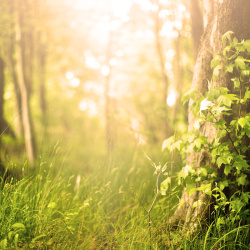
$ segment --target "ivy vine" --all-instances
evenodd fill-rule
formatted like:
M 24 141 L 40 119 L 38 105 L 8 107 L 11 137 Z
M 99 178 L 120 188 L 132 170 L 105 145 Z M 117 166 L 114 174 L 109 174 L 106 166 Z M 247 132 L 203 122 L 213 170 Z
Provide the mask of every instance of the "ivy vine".
M 223 35 L 222 40 L 224 46 L 222 55 L 214 55 L 211 65 L 213 69 L 213 76 L 207 92 L 203 95 L 196 89 L 192 89 L 185 94 L 182 99 L 184 103 L 192 99 L 193 103 L 190 108 L 195 118 L 193 128 L 182 136 L 181 140 L 178 140 L 173 136 L 164 141 L 162 149 L 166 149 L 172 152 L 176 150 L 180 151 L 184 158 L 188 153 L 206 151 L 209 155 L 211 163 L 207 166 L 199 166 L 199 168 L 187 165 L 180 171 L 177 178 L 180 185 L 185 184 L 189 195 L 196 191 L 201 191 L 212 197 L 216 200 L 214 207 L 215 211 L 222 211 L 227 215 L 227 219 L 241 221 L 246 221 L 250 219 L 249 202 L 250 197 L 249 186 L 250 161 L 246 156 L 250 151 L 250 113 L 244 112 L 250 103 L 250 40 L 243 41 L 239 42 L 237 38 L 233 37 L 233 32 L 230 31 Z M 231 91 L 225 87 L 214 87 L 213 82 L 221 73 L 234 76 L 231 80 L 233 86 Z M 200 127 L 208 123 L 212 126 L 217 133 L 212 140 L 206 136 L 200 133 Z M 169 187 L 169 177 L 161 183 L 161 188 L 163 195 Z M 221 219 L 219 223 L 226 223 L 226 220 Z M 229 196 L 225 190 L 231 190 Z M 237 111 L 237 117 L 234 115 Z M 197 206 L 196 202 L 193 206 Z M 225 213 L 227 209 L 229 213 Z

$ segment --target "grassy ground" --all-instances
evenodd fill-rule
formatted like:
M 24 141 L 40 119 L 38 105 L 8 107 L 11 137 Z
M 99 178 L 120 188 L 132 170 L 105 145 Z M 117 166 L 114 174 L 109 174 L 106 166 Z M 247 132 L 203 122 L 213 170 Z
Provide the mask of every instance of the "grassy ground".
M 190 237 L 184 228 L 178 228 L 174 231 L 169 229 L 166 222 L 169 215 L 169 203 L 170 207 L 170 214 L 176 204 L 179 192 L 173 193 L 171 201 L 165 196 L 159 196 L 151 212 L 151 239 L 149 235 L 148 211 L 154 199 L 156 187 L 156 178 L 153 174 L 154 171 L 141 151 L 132 149 L 131 152 L 115 153 L 116 157 L 96 161 L 92 163 L 97 167 L 88 175 L 81 172 L 70 171 L 68 167 L 62 164 L 59 168 L 55 166 L 53 160 L 45 162 L 41 161 L 38 171 L 18 181 L 9 178 L 6 180 L 1 177 L 0 186 L 0 249 L 151 249 L 249 249 L 249 226 L 231 225 L 222 225 L 215 222 L 206 229 L 200 229 Z

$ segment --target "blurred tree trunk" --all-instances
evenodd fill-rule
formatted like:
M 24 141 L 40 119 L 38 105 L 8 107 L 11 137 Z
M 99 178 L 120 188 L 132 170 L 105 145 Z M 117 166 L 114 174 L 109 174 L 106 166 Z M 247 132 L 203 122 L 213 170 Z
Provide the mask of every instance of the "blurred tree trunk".
M 110 72 L 106 72 L 105 79 L 105 102 L 106 100 L 105 106 L 105 110 L 106 130 L 106 142 L 108 157 L 112 151 L 114 147 L 116 136 L 116 127 L 115 123 L 114 116 L 115 109 L 116 107 L 114 98 L 112 98 L 111 93 L 111 88 L 110 90 L 111 84 L 111 75 L 110 60 L 112 57 L 113 32 L 111 30 L 109 33 L 109 37 L 107 46 L 106 55 L 106 65 L 104 66 L 108 67 L 109 71 Z
M 35 166 L 35 148 L 34 137 L 32 129 L 31 117 L 29 99 L 29 93 L 28 89 L 27 84 L 25 81 L 25 76 L 24 59 L 25 53 L 23 45 L 22 31 L 21 30 L 20 9 L 21 4 L 20 0 L 18 2 L 18 9 L 15 14 L 15 21 L 16 43 L 16 60 L 17 74 L 17 78 L 20 90 L 21 97 L 22 111 L 22 120 L 24 128 L 24 134 L 26 151 L 29 162 L 30 168 L 33 170 Z
M 39 98 L 40 108 L 42 112 L 42 119 L 44 127 L 46 128 L 47 116 L 47 111 L 46 92 L 46 49 L 45 45 L 43 41 L 43 36 L 42 32 L 39 32 L 36 43 L 37 43 L 38 64 L 39 86 L 39 91 L 40 89 Z
M 2 155 L 1 157 L 2 149 L 2 135 L 4 131 L 4 117 L 3 113 L 4 99 L 4 87 L 5 83 L 4 74 L 4 62 L 2 58 L 0 56 L 0 174 L 2 175 L 4 173 L 5 169 L 2 162 Z
M 159 60 L 160 67 L 161 69 L 161 73 L 163 85 L 163 94 L 162 99 L 163 99 L 162 103 L 164 111 L 164 120 L 163 124 L 164 138 L 169 138 L 173 133 L 172 127 L 170 125 L 170 118 L 169 120 L 170 115 L 167 109 L 167 107 L 166 103 L 169 87 L 169 80 L 165 67 L 165 59 L 164 50 L 162 46 L 161 41 L 159 34 L 160 31 L 162 27 L 160 22 L 159 13 L 161 10 L 159 0 L 154 1 L 156 2 L 156 3 L 159 7 L 155 14 L 155 18 L 154 16 L 155 22 L 155 41 L 156 49 Z
M 18 84 L 16 67 L 15 48 L 16 41 L 15 34 L 14 29 L 15 31 L 15 22 L 12 21 L 10 24 L 10 28 L 11 32 L 9 37 L 9 41 L 7 42 L 4 50 L 6 67 L 8 70 L 12 79 L 13 85 L 14 83 L 15 103 L 15 133 L 18 137 L 22 137 L 24 133 L 22 119 L 22 115 L 21 96 L 20 89 Z M 7 4 L 9 7 L 8 11 L 8 15 L 14 19 L 15 11 L 15 2 L 11 2 Z
M 200 43 L 200 41 L 203 31 L 203 18 L 200 4 L 198 3 L 201 1 L 195 0 L 189 0 L 189 10 L 191 19 L 192 35 L 193 42 L 194 60 L 196 60 Z
M 249 27 L 250 19 L 250 1 L 238 0 L 226 0 L 222 1 L 204 0 L 203 4 L 207 19 L 205 28 L 201 39 L 201 43 L 194 71 L 192 87 L 198 89 L 203 95 L 208 89 L 208 80 L 210 81 L 212 77 L 212 71 L 210 66 L 213 55 L 215 52 L 221 54 L 223 48 L 221 39 L 223 34 L 229 30 L 233 31 L 238 39 L 250 39 L 250 31 Z M 209 197 L 203 193 L 196 192 L 189 196 L 188 195 L 185 188 L 180 201 L 179 206 L 169 221 L 173 225 L 183 222 L 185 226 L 189 225 L 191 229 L 196 226 L 199 220 L 203 220 L 208 217 L 209 207 Z M 210 160 L 209 154 L 204 150 L 198 153 L 193 152 L 188 155 L 187 158 L 186 164 L 199 168 L 199 166 L 207 166 L 214 167 Z M 212 82 L 217 87 L 221 86 L 226 87 L 233 92 L 233 85 L 230 80 L 233 76 L 230 77 L 221 70 L 219 76 Z M 211 141 L 216 136 L 216 132 L 213 126 L 209 123 L 205 123 L 203 127 L 199 130 L 201 134 L 208 137 Z M 193 128 L 194 120 L 194 116 L 189 109 L 189 129 Z M 193 208 L 194 202 L 199 200 L 205 203 Z M 229 119 L 236 119 L 233 116 Z M 193 103 L 190 101 L 189 106 Z
M 13 81 L 14 87 L 15 96 L 16 106 L 15 118 L 16 128 L 15 130 L 17 137 L 22 137 L 24 133 L 23 123 L 22 118 L 22 111 L 21 96 L 20 89 L 18 83 L 16 68 L 16 65 L 14 57 L 14 43 L 15 45 L 14 38 L 13 41 L 10 43 L 10 47 L 7 56 L 6 62 L 6 66 L 7 66 Z
M 180 97 L 182 93 L 181 86 L 181 77 L 180 58 L 180 34 L 178 34 L 178 36 L 174 41 L 174 46 L 175 54 L 174 58 L 173 67 L 175 83 L 176 99 L 174 107 L 174 124 L 176 124 L 177 120 L 179 104 L 180 100 Z

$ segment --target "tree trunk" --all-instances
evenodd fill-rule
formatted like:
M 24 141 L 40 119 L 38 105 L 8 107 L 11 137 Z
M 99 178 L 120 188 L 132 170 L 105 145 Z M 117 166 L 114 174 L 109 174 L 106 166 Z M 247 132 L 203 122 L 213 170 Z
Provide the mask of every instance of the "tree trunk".
M 24 127 L 25 144 L 27 156 L 28 157 L 30 169 L 32 170 L 34 169 L 35 159 L 35 148 L 33 135 L 32 130 L 31 118 L 29 100 L 28 92 L 26 83 L 25 82 L 23 59 L 24 54 L 22 50 L 22 36 L 20 20 L 20 13 L 17 11 L 15 18 L 15 22 L 16 28 L 15 26 L 16 36 L 16 58 L 17 74 L 18 82 L 20 90 L 21 97 L 22 111 L 22 119 Z M 21 2 L 18 2 L 20 7 Z
M 110 31 L 109 32 L 109 36 L 106 53 L 106 66 L 109 67 L 109 71 L 105 75 L 104 73 L 105 81 L 105 116 L 106 128 L 105 126 L 106 132 L 106 143 L 108 159 L 115 146 L 116 132 L 116 127 L 114 117 L 114 112 L 116 108 L 115 105 L 115 101 L 113 97 L 111 95 L 111 69 L 110 64 L 109 62 L 112 57 L 113 34 L 113 33 L 114 32 Z
M 198 0 L 189 0 L 189 9 L 191 20 L 192 34 L 193 42 L 194 60 L 196 60 L 200 43 L 200 41 L 203 31 L 203 20 L 202 13 Z
M 167 109 L 166 103 L 167 97 L 167 93 L 169 89 L 169 80 L 165 67 L 165 59 L 164 50 L 162 46 L 161 41 L 159 34 L 159 33 L 161 29 L 161 25 L 159 17 L 159 13 L 161 9 L 160 6 L 159 0 L 155 0 L 156 4 L 159 6 L 158 10 L 155 14 L 155 18 L 154 16 L 155 22 L 155 41 L 156 49 L 159 61 L 161 71 L 161 75 L 163 84 L 163 89 L 162 104 L 164 112 L 164 117 L 163 126 L 164 138 L 168 138 L 173 135 L 173 131 L 167 118 L 168 116 L 169 118 L 169 113 Z
M 1 152 L 2 150 L 2 135 L 4 131 L 4 119 L 3 115 L 4 97 L 4 86 L 5 82 L 4 77 L 4 62 L 2 58 L 0 58 L 0 174 L 2 175 L 4 173 L 5 169 L 2 162 Z
M 217 53 L 221 54 L 223 49 L 221 38 L 227 31 L 231 30 L 239 40 L 244 39 L 250 39 L 250 31 L 249 27 L 250 19 L 250 1 L 240 0 L 225 0 L 221 1 L 207 0 L 203 0 L 205 21 L 204 24 L 206 25 L 201 39 L 201 43 L 194 71 L 192 86 L 193 89 L 198 89 L 203 95 L 208 89 L 208 80 L 210 81 L 212 77 L 212 71 L 210 65 L 213 54 Z M 184 190 L 179 205 L 169 222 L 173 225 L 183 222 L 185 226 L 189 225 L 191 229 L 196 226 L 199 220 L 205 219 L 208 215 L 209 197 L 203 193 L 196 192 L 189 196 L 188 195 L 185 188 Z M 208 166 L 213 167 L 209 156 L 206 151 L 203 150 L 198 153 L 193 152 L 187 156 L 186 164 L 191 165 L 198 168 L 200 166 Z M 233 92 L 233 84 L 228 76 L 221 70 L 218 77 L 212 83 L 217 87 L 221 86 L 226 87 Z M 216 136 L 216 132 L 213 126 L 209 123 L 205 123 L 200 130 L 200 134 L 207 136 L 210 141 Z M 193 128 L 194 121 L 194 117 L 191 111 L 189 109 L 189 129 Z M 199 200 L 205 203 L 193 209 L 194 202 Z M 233 115 L 229 119 L 236 119 Z M 190 100 L 189 107 L 192 103 Z

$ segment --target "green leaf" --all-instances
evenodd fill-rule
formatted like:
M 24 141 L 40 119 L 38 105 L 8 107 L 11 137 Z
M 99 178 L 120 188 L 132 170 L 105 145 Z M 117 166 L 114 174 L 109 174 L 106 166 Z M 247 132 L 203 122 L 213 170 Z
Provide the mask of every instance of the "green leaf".
M 247 125 L 249 125 L 249 120 L 246 118 L 239 118 L 238 120 L 238 124 L 243 128 Z
M 233 167 L 231 166 L 233 165 L 227 164 L 225 167 L 224 172 L 226 176 L 230 173 Z
M 244 101 L 246 102 L 249 98 L 250 100 L 250 92 L 248 87 L 247 89 L 244 96 Z
M 213 68 L 217 66 L 217 64 L 218 66 L 221 60 L 221 56 L 217 54 L 216 53 L 211 61 L 211 68 Z
M 171 146 L 170 147 L 171 152 L 175 149 L 179 150 L 180 152 L 182 141 L 180 140 L 176 142 Z
M 250 40 L 247 40 L 242 43 L 244 48 L 248 51 L 249 54 L 250 52 Z
M 18 242 L 19 234 L 15 234 L 14 241 L 15 248 L 19 247 L 18 246 Z
M 245 174 L 240 174 L 242 175 L 238 178 L 237 179 L 238 185 L 246 185 L 247 181 L 246 182 L 247 175 Z
M 12 229 L 13 228 L 25 229 L 25 226 L 21 223 L 16 223 L 12 225 Z
M 220 181 L 218 184 L 219 187 L 222 192 L 225 187 L 228 187 L 229 183 L 228 180 L 223 180 L 225 181 Z
M 196 189 L 201 191 L 208 195 L 211 195 L 212 194 L 211 187 L 211 183 L 207 183 L 209 184 L 203 184 L 198 188 Z
M 234 38 L 232 43 L 233 47 L 236 47 L 238 44 L 238 39 L 236 37 Z
M 222 37 L 222 41 L 224 45 L 227 39 L 228 40 L 230 41 L 231 39 L 231 35 L 235 33 L 233 31 L 230 31 L 226 32 Z
M 245 59 L 241 56 L 238 56 L 235 60 L 235 62 L 236 68 L 245 69 L 246 68 L 245 61 L 244 63 Z
M 206 110 L 210 107 L 214 106 L 215 104 L 210 101 L 206 100 L 208 99 L 206 97 L 205 99 L 201 101 L 200 106 L 200 112 Z
M 183 104 L 184 104 L 191 99 L 195 100 L 198 93 L 199 94 L 201 93 L 196 89 L 191 89 L 183 95 L 182 100 Z
M 218 168 L 220 168 L 222 164 L 227 164 L 227 162 L 224 158 L 220 156 L 219 158 L 218 156 L 217 162 Z
M 34 240 L 33 238 L 31 242 L 34 243 L 41 238 L 46 237 L 46 236 L 47 235 L 43 234 L 41 235 L 40 235 L 34 238 Z
M 165 140 L 164 141 L 162 147 L 162 151 L 167 148 L 168 149 L 170 150 L 171 145 L 174 143 L 174 136 L 171 136 L 171 137 Z
M 168 191 L 169 185 L 171 182 L 171 178 L 169 177 L 165 179 L 161 184 L 161 188 L 160 191 L 161 189 L 161 194 L 163 195 L 167 195 L 166 194 L 167 189 Z
M 0 245 L 1 249 L 6 249 L 7 245 L 7 239 L 3 239 L 2 241 L 1 239 Z
M 236 96 L 235 94 L 223 94 L 225 95 L 221 95 L 218 99 L 218 104 L 224 104 L 226 106 L 231 107 L 233 101 L 239 100 Z
M 230 64 L 226 66 L 225 67 L 225 72 L 228 72 L 233 73 L 233 72 L 235 65 L 236 64 L 231 64 L 233 63 Z
M 249 76 L 250 74 L 250 70 L 248 69 L 244 70 L 242 70 L 241 73 L 242 76 Z
M 240 80 L 237 78 L 232 78 L 234 79 L 230 79 L 232 80 L 234 84 L 234 88 L 239 88 L 240 86 Z
M 222 65 L 218 65 L 214 68 L 213 72 L 213 76 L 218 76 L 219 75 L 219 71 L 224 68 L 223 67 Z
M 232 49 L 231 48 L 230 46 L 226 46 L 223 50 L 223 56 L 226 57 L 227 53 L 228 52 Z
M 56 204 L 55 202 L 50 202 L 48 205 L 48 207 L 53 208 L 55 208 Z
M 197 208 L 195 207 L 200 206 L 203 204 L 205 205 L 205 203 L 200 200 L 197 201 L 193 203 L 193 208 Z
M 196 191 L 197 191 L 197 189 L 194 183 L 189 183 L 191 184 L 187 184 L 187 189 L 186 190 L 188 194 L 189 195 L 190 195 Z

